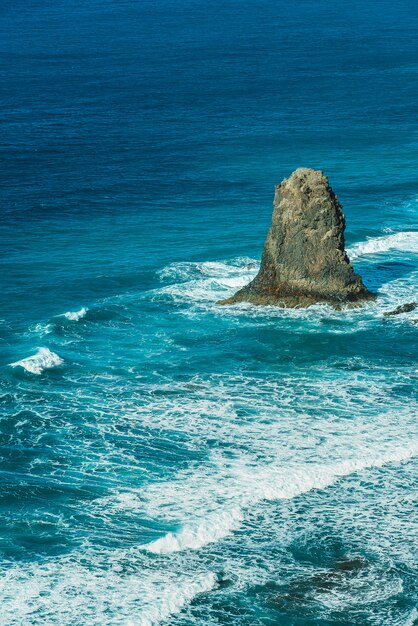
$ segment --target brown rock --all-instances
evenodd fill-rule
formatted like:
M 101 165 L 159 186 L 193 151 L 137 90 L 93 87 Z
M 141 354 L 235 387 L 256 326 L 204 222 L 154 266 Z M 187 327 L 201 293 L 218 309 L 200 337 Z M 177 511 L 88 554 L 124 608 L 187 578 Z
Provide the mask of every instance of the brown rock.
M 306 168 L 300 168 L 275 188 L 274 207 L 271 226 L 265 244 L 259 273 L 251 283 L 219 304 L 230 304 L 240 302 L 248 302 L 261 305 L 275 305 L 287 307 L 303 307 L 322 302 L 330 304 L 338 308 L 346 304 L 352 304 L 375 298 L 364 285 L 360 276 L 354 272 L 344 248 L 344 238 L 345 220 L 341 206 L 330 186 L 327 178 L 322 172 Z
M 408 303 L 401 305 L 400 305 L 393 310 L 389 311 L 383 313 L 384 316 L 393 316 L 405 313 L 410 312 L 416 309 L 418 305 L 418 303 L 414 302 L 410 302 L 412 303 Z

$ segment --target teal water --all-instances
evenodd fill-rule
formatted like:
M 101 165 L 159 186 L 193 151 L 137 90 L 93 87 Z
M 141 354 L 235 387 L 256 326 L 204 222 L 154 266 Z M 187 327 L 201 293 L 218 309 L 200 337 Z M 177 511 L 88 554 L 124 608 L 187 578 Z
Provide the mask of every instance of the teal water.
M 411 0 L 355 2 L 303 0 L 296 5 L 279 1 L 124 0 L 120 2 L 20 0 L 0 7 L 1 151 L 0 440 L 0 625 L 271 626 L 412 626 L 418 622 L 417 555 L 417 311 L 387 318 L 382 313 L 416 298 L 418 246 L 417 7 Z M 349 256 L 378 300 L 360 309 L 336 312 L 323 306 L 301 311 L 240 305 L 220 308 L 216 303 L 255 276 L 271 215 L 274 186 L 299 165 L 324 169 L 345 208 Z

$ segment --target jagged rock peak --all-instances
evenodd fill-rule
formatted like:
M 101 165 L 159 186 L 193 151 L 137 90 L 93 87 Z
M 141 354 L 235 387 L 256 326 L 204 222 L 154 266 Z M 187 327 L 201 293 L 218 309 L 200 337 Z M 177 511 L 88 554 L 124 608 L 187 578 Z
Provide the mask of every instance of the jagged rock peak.
M 299 168 L 287 179 L 275 187 L 274 208 L 271 225 L 265 244 L 259 273 L 251 283 L 220 304 L 228 304 L 245 301 L 257 304 L 270 304 L 289 307 L 304 307 L 324 301 L 337 307 L 375 298 L 364 285 L 360 276 L 355 273 L 345 251 L 344 244 L 345 220 L 340 203 L 330 186 L 327 177 L 320 171 L 307 168 Z

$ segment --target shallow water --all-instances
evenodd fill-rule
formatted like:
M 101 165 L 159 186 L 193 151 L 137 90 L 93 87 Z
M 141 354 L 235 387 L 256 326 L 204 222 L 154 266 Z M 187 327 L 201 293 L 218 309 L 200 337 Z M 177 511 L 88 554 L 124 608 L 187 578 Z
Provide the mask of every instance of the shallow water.
M 104 3 L 67 0 L 47 4 L 34 1 L 3 4 L 0 10 L 3 143 L 0 318 L 1 492 L 0 625 L 157 625 L 412 626 L 418 621 L 416 572 L 417 358 L 418 309 L 392 318 L 383 313 L 415 299 L 418 282 L 416 80 L 416 6 L 411 2 L 328 3 L 305 0 L 294 7 L 285 2 L 203 2 L 189 0 Z M 336 312 L 322 305 L 305 310 L 215 305 L 255 276 L 272 210 L 273 186 L 299 165 L 324 169 L 345 208 L 349 255 L 378 300 L 361 308 Z

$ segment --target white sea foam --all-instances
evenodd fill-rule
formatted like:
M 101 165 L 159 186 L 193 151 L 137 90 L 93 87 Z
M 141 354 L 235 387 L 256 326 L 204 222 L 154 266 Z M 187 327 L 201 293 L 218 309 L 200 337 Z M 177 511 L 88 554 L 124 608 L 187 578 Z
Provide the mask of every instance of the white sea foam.
M 102 557 L 87 550 L 82 553 L 73 553 L 67 557 L 60 557 L 38 564 L 17 565 L 6 569 L 0 578 L 0 595 L 3 601 L 0 607 L 0 626 L 19 626 L 30 622 L 35 612 L 39 624 L 58 623 L 63 626 L 70 626 L 76 623 L 90 624 L 98 626 L 104 623 L 115 623 L 133 626 L 156 626 L 183 610 L 197 595 L 208 592 L 216 586 L 217 576 L 212 572 L 185 573 L 181 567 L 177 569 L 163 568 L 159 571 L 149 567 L 146 561 L 137 561 L 136 555 L 120 551 L 103 551 Z M 114 617 L 108 622 L 104 616 L 110 614 Z M 123 568 L 129 562 L 128 572 Z
M 352 458 L 332 464 L 307 464 L 291 467 L 273 464 L 255 467 L 237 463 L 226 471 L 221 471 L 216 475 L 204 478 L 199 481 L 199 493 L 195 493 L 196 484 L 167 484 L 167 488 L 179 497 L 180 493 L 185 495 L 187 510 L 182 512 L 189 517 L 199 510 L 199 496 L 204 492 L 215 501 L 205 506 L 213 510 L 205 517 L 186 524 L 176 533 L 168 533 L 159 539 L 141 546 L 142 549 L 159 554 L 198 549 L 208 544 L 221 540 L 237 529 L 245 515 L 245 510 L 264 500 L 290 499 L 315 489 L 323 489 L 332 485 L 342 477 L 370 468 L 377 468 L 392 462 L 400 463 L 412 458 L 418 454 L 418 443 L 386 450 L 379 454 L 373 453 L 357 458 Z M 215 506 L 217 501 L 226 500 L 228 505 Z M 160 497 L 164 495 L 164 487 L 159 485 Z M 168 504 L 163 496 L 164 508 Z
M 86 314 L 88 310 L 86 307 L 82 307 L 79 311 L 69 311 L 63 314 L 62 316 L 71 321 L 78 321 L 83 318 Z
M 403 626 L 415 626 L 416 622 L 417 624 L 418 616 L 418 610 L 415 608 L 413 608 L 405 623 L 404 622 Z
M 53 332 L 53 325 L 49 323 L 38 323 L 28 329 L 31 330 L 29 331 L 35 333 L 41 336 L 45 335 L 50 334 Z
M 360 372 L 316 364 L 314 368 L 256 376 L 237 372 L 195 376 L 191 379 L 177 381 L 166 375 L 164 384 L 154 383 L 160 394 L 150 393 L 144 405 L 139 406 L 139 398 L 125 400 L 117 394 L 106 394 L 97 410 L 96 427 L 109 434 L 116 420 L 122 432 L 136 441 L 139 420 L 148 428 L 154 428 L 157 445 L 159 434 L 182 433 L 172 441 L 184 441 L 191 450 L 212 450 L 208 458 L 202 458 L 176 473 L 174 462 L 168 479 L 142 488 L 123 493 L 115 480 L 115 501 L 84 503 L 82 512 L 103 515 L 110 532 L 123 527 L 124 512 L 133 511 L 126 534 L 136 538 L 143 519 L 164 520 L 164 527 L 174 530 L 139 550 L 135 547 L 120 554 L 87 548 L 40 564 L 23 564 L 1 583 L 0 625 L 15 626 L 29 622 L 34 614 L 41 625 L 55 621 L 63 626 L 80 622 L 99 626 L 106 619 L 145 626 L 176 620 L 172 616 L 186 608 L 196 595 L 210 590 L 217 581 L 209 571 L 226 556 L 220 566 L 239 576 L 239 584 L 263 580 L 261 570 L 265 570 L 267 579 L 277 572 L 277 556 L 261 557 L 261 550 L 252 552 L 254 563 L 238 546 L 250 545 L 259 531 L 259 519 L 266 509 L 277 543 L 294 538 L 297 528 L 309 536 L 309 530 L 292 511 L 303 506 L 288 507 L 295 527 L 285 529 L 280 510 L 288 508 L 284 502 L 268 506 L 257 504 L 267 500 L 286 500 L 314 489 L 324 489 L 348 474 L 388 463 L 406 460 L 415 454 L 413 403 L 402 412 L 405 396 L 393 392 L 407 381 L 389 363 L 386 371 L 364 355 L 358 358 Z M 361 475 L 340 486 L 352 490 L 352 497 L 342 501 L 341 516 L 346 515 L 345 506 L 361 495 L 364 484 L 374 482 Z M 117 461 L 134 472 L 142 461 L 127 452 Z M 217 542 L 238 530 L 244 520 L 249 520 L 246 531 L 218 546 Z M 113 461 L 106 450 L 101 464 L 110 474 Z M 313 532 L 322 522 L 322 516 L 311 512 Z M 356 517 L 367 516 L 369 502 L 366 498 Z M 329 493 L 317 495 L 326 510 Z M 379 474 L 379 488 L 392 482 Z M 390 592 L 382 581 L 377 587 L 382 595 Z M 90 471 L 90 461 L 87 453 L 86 472 Z M 209 549 L 195 552 L 209 543 Z M 215 447 L 207 447 L 210 440 L 215 442 Z
M 253 259 L 240 257 L 227 262 L 176 263 L 169 266 L 160 271 L 159 275 L 161 279 L 173 279 L 177 282 L 164 286 L 156 291 L 157 295 L 169 295 L 175 300 L 191 301 L 196 303 L 207 303 L 214 302 L 249 283 L 258 271 L 259 263 Z
M 177 533 L 170 532 L 157 540 L 141 546 L 145 550 L 158 554 L 163 554 L 182 551 L 188 549 L 198 549 L 209 543 L 214 542 L 223 538 L 235 529 L 238 529 L 243 518 L 243 513 L 240 508 L 236 507 L 234 509 L 217 512 L 213 515 L 209 514 L 204 520 L 185 527 Z
M 350 247 L 347 251 L 350 258 L 352 260 L 362 256 L 387 252 L 393 250 L 404 252 L 409 252 L 418 253 L 418 231 L 406 231 L 378 237 L 371 238 L 364 242 L 360 242 Z
M 130 626 L 155 626 L 166 620 L 172 616 L 178 613 L 198 595 L 210 591 L 216 584 L 216 577 L 214 573 L 210 573 L 199 575 L 194 579 L 184 580 L 181 584 L 165 586 L 162 591 L 155 590 L 156 592 L 151 601 L 149 606 L 143 609 L 140 613 L 138 621 L 129 619 L 126 623 Z
M 389 282 L 382 285 L 378 292 L 378 311 L 381 313 L 392 310 L 396 307 L 409 302 L 414 299 L 414 294 L 416 293 L 418 281 L 418 271 L 413 271 L 405 276 Z M 391 323 L 403 323 L 417 320 L 418 309 L 413 309 L 412 311 L 389 318 Z
M 64 362 L 62 358 L 47 348 L 41 347 L 36 354 L 10 364 L 11 367 L 21 367 L 31 373 L 39 375 L 45 370 L 53 368 L 60 365 Z
M 79 622 L 100 626 L 107 615 L 121 623 L 133 626 L 155 626 L 166 622 L 185 609 L 198 595 L 207 593 L 216 587 L 218 576 L 211 571 L 211 556 L 194 558 L 192 554 L 158 557 L 133 548 L 126 550 L 91 550 L 87 546 L 85 550 L 50 559 L 41 563 L 29 563 L 8 567 L 0 579 L 0 595 L 3 601 L 0 611 L 0 625 L 18 626 L 29 621 L 35 613 L 40 624 L 50 623 L 52 615 L 56 623 L 66 626 Z M 418 452 L 415 446 L 404 450 L 400 448 L 386 449 L 382 454 L 341 462 L 336 468 L 329 465 L 312 466 L 325 471 L 308 485 L 303 484 L 304 476 L 309 476 L 309 465 L 288 470 L 288 476 L 293 475 L 295 484 L 284 495 L 280 493 L 281 485 L 274 484 L 280 477 L 279 468 L 265 468 L 265 473 L 249 468 L 239 487 L 244 487 L 252 473 L 250 489 L 254 493 L 258 483 L 261 487 L 261 493 L 272 499 L 290 497 L 300 491 L 304 492 L 311 488 L 321 488 L 335 481 L 339 477 L 361 469 L 406 460 Z M 331 595 L 321 594 L 321 602 L 331 608 L 348 606 L 356 595 L 364 603 L 369 602 L 368 583 L 377 579 L 367 571 L 368 579 L 364 579 L 365 571 L 359 580 L 350 578 L 350 594 L 345 586 L 336 586 Z M 248 559 L 241 561 L 238 556 L 230 568 L 247 583 L 256 580 L 258 584 L 262 583 L 264 561 L 250 565 Z M 380 602 L 397 591 L 396 581 L 381 581 L 372 597 Z M 206 521 L 207 533 L 210 525 L 217 527 L 217 510 Z M 172 551 L 168 545 L 166 550 L 148 550 L 155 553 L 168 555 L 179 550 L 177 544 Z M 261 496 L 254 494 L 247 507 L 257 502 Z M 239 512 L 231 516 L 239 523 Z M 318 518 L 314 515 L 313 523 L 318 524 Z M 266 581 L 271 572 L 266 571 Z M 203 545 L 209 542 L 205 536 Z M 191 549 L 185 544 L 183 550 Z
M 222 278 L 236 274 L 244 271 L 247 273 L 258 269 L 259 263 L 255 260 L 248 257 L 239 257 L 228 261 L 221 261 L 217 262 L 213 261 L 203 262 L 182 262 L 170 264 L 158 272 L 159 277 L 163 280 L 170 279 L 180 279 L 187 280 L 194 277 L 205 276 Z

